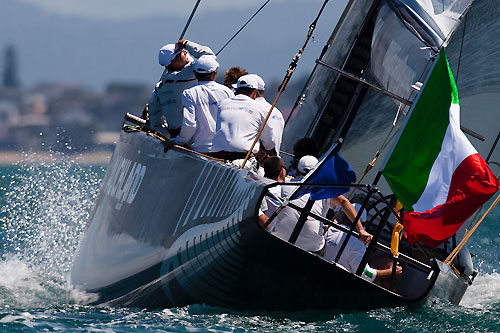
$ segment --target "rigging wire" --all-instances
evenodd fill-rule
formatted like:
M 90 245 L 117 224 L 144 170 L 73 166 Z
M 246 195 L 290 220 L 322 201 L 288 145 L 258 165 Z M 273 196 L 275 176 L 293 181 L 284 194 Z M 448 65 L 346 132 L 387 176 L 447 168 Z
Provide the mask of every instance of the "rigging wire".
M 190 15 L 182 32 L 179 38 L 179 40 L 183 39 L 184 36 L 187 30 L 196 11 L 201 0 L 197 0 L 197 1 Z M 168 70 L 166 66 L 160 78 L 160 80 L 164 80 L 163 79 L 168 72 Z
M 492 148 L 491 148 L 485 161 L 487 162 L 485 163 L 489 163 L 489 161 L 500 139 L 500 132 L 499 132 L 492 146 Z
M 218 56 L 233 39 L 242 31 L 265 6 L 271 1 L 269 0 L 267 0 L 250 18 L 225 44 L 222 47 L 215 55 Z
M 241 166 L 242 170 L 243 169 L 247 161 L 252 153 L 255 146 L 258 141 L 261 134 L 277 102 L 285 88 L 291 77 L 296 67 L 298 62 L 308 43 L 315 29 L 317 23 L 325 7 L 329 0 L 325 0 L 320 9 L 314 21 L 310 24 L 308 32 L 305 40 L 302 46 L 298 51 L 292 60 L 290 64 L 286 74 L 280 86 L 279 85 L 279 90 L 268 112 L 266 117 L 262 123 L 256 136 Z
M 288 115 L 284 126 L 286 127 L 289 121 L 294 113 L 297 109 L 303 102 L 306 96 L 306 91 L 309 87 L 309 85 L 319 65 L 316 61 L 313 69 L 310 74 L 307 80 L 293 107 L 291 111 Z M 319 60 L 322 60 L 324 55 L 330 46 L 330 42 L 328 41 L 323 48 L 319 58 Z
M 374 164 L 377 159 L 381 154 L 381 153 L 394 138 L 398 132 L 397 130 L 393 133 L 394 129 L 398 129 L 401 127 L 397 125 L 397 123 L 402 106 L 400 102 L 399 108 L 398 106 L 398 111 L 393 122 L 393 126 L 391 128 L 384 141 L 372 160 L 368 165 L 363 176 L 364 177 L 368 171 L 372 168 Z M 463 22 L 464 20 L 464 26 L 462 38 L 458 65 L 456 82 L 458 83 L 458 76 L 462 54 L 463 44 L 465 33 L 467 16 L 465 16 Z M 427 70 L 430 64 L 428 63 L 425 68 L 421 73 L 420 80 L 424 74 Z M 439 50 L 444 46 L 446 40 L 440 45 Z M 437 55 L 438 51 L 434 54 Z
M 183 39 L 184 36 L 186 32 L 197 9 L 199 4 L 200 4 L 201 0 L 197 0 L 197 1 L 192 11 L 184 28 L 179 38 L 179 40 Z
M 458 83 L 460 68 L 462 58 L 462 54 L 465 36 L 467 19 L 467 16 L 465 16 L 463 21 L 464 23 L 462 35 L 460 50 L 457 68 L 456 78 L 455 79 L 457 85 L 458 87 Z

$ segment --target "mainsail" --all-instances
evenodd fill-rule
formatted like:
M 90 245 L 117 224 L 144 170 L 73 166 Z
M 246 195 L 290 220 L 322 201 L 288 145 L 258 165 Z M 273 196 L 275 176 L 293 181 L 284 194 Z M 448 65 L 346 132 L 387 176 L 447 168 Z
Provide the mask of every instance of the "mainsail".
M 405 25 L 423 42 L 428 46 L 437 49 L 447 45 L 451 36 L 458 26 L 462 17 L 471 4 L 473 0 L 387 0 L 387 2 Z
M 491 122 L 479 120 L 495 117 L 494 106 L 500 98 L 496 91 L 500 85 L 498 65 L 488 54 L 498 54 L 497 47 L 487 42 L 500 27 L 500 22 L 496 19 L 500 13 L 500 3 L 494 0 L 458 1 L 399 1 L 398 5 L 405 5 L 407 9 L 420 7 L 422 21 L 413 20 L 412 24 L 423 23 L 417 27 L 409 28 L 410 20 L 404 20 L 401 12 L 396 12 L 393 0 L 377 0 L 373 1 L 351 0 L 347 6 L 341 19 L 327 44 L 328 48 L 321 60 L 329 65 L 340 69 L 372 82 L 393 93 L 412 101 L 418 92 L 413 87 L 427 76 L 436 52 L 428 39 L 424 39 L 415 32 L 432 26 L 444 45 L 449 43 L 448 54 L 462 98 L 462 122 L 464 126 L 478 132 L 487 139 L 482 143 L 475 139 L 474 144 L 483 157 L 487 155 L 498 132 L 497 128 L 492 129 Z M 340 136 L 345 140 L 340 152 L 360 176 L 378 149 L 383 152 L 389 146 L 394 133 L 409 109 L 409 105 L 395 105 L 394 100 L 375 91 L 356 81 L 343 77 L 323 66 L 318 66 L 305 89 L 301 101 L 296 107 L 285 129 L 285 150 L 291 151 L 294 143 L 302 137 L 313 137 L 325 152 Z M 371 172 L 364 181 L 369 182 L 375 177 Z M 311 123 L 311 127 L 304 127 L 304 123 Z
M 377 16 L 372 40 L 371 65 L 371 71 L 380 85 L 386 89 L 400 96 L 408 98 L 413 95 L 412 86 L 428 74 L 431 58 L 435 56 L 441 47 L 446 46 L 464 14 L 474 0 L 384 0 L 381 4 Z

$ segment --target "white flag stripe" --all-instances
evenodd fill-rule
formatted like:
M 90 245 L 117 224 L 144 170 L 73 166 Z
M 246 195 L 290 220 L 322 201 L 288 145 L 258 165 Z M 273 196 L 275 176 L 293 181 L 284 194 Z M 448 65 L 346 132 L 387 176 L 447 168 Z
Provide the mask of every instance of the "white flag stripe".
M 414 211 L 419 212 L 423 212 L 431 209 L 446 202 L 452 177 L 455 171 L 462 161 L 471 155 L 478 153 L 460 129 L 460 108 L 459 104 L 452 104 L 450 107 L 450 123 L 448 127 L 441 147 L 441 151 L 433 164 L 426 187 L 418 201 L 413 206 Z

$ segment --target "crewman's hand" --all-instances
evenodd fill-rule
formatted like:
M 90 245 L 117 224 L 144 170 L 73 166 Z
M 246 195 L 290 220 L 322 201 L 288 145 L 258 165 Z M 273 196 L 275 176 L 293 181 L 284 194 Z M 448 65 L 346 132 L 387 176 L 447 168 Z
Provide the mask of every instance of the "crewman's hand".
M 402 266 L 398 263 L 397 262 L 395 272 L 395 276 L 401 276 L 402 274 Z M 392 273 L 393 264 L 391 264 L 389 268 L 389 270 L 391 271 L 391 275 Z
M 402 268 L 398 263 L 396 266 L 396 276 L 401 276 L 402 274 Z
M 359 231 L 360 236 L 359 240 L 365 244 L 366 245 L 368 245 L 371 241 L 373 237 L 370 233 L 366 232 L 367 231 L 363 229 Z
M 184 39 L 180 39 L 176 44 L 176 51 L 181 49 L 185 48 L 185 46 L 186 40 Z

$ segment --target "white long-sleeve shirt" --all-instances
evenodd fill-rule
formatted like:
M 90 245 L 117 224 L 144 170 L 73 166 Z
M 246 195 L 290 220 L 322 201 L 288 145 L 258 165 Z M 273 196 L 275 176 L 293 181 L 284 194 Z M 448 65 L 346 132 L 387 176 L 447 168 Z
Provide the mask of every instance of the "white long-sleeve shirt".
M 161 116 L 165 116 L 167 122 L 170 129 L 175 129 L 180 128 L 182 124 L 183 114 L 181 99 L 182 93 L 184 90 L 192 86 L 197 82 L 193 72 L 194 68 L 194 60 L 203 55 L 214 55 L 213 51 L 209 48 L 187 40 L 184 48 L 188 51 L 190 56 L 194 57 L 181 71 L 166 71 L 160 80 L 156 85 L 149 102 L 149 115 L 152 128 L 159 128 L 161 125 Z
M 323 236 L 323 224 L 319 221 L 310 216 L 309 215 L 296 241 L 295 245 L 305 250 L 314 252 L 322 249 L 325 244 L 325 240 Z M 286 205 L 275 218 L 275 225 L 272 234 L 284 240 L 288 241 L 295 227 L 300 216 L 300 213 L 296 210 Z M 322 201 L 315 201 L 310 211 L 320 216 L 323 212 Z M 304 208 L 309 198 L 309 193 L 299 198 L 291 201 L 298 206 Z
M 212 149 L 213 152 L 223 151 L 230 152 L 247 152 L 255 139 L 260 127 L 266 116 L 261 106 L 250 97 L 243 94 L 239 94 L 232 98 L 229 98 L 221 102 L 217 118 L 216 133 L 214 137 Z M 271 149 L 275 147 L 272 138 L 270 128 L 267 128 L 259 138 L 266 149 Z M 259 142 L 254 147 L 254 152 L 259 151 Z
M 190 88 L 185 90 L 182 95 L 183 115 L 183 120 L 180 134 L 176 137 L 175 142 L 180 145 L 185 144 L 189 144 L 193 150 L 204 153 L 212 151 L 212 146 L 213 138 L 215 133 L 217 114 L 221 101 L 227 98 L 234 97 L 234 93 L 229 88 L 214 81 L 203 81 Z
M 271 133 L 265 134 L 271 137 L 274 144 L 274 147 L 278 156 L 279 156 L 285 122 L 282 114 L 280 110 L 274 107 L 270 117 L 267 122 L 268 126 L 265 127 L 263 132 L 269 129 Z M 266 117 L 272 105 L 263 97 L 257 97 L 255 100 L 263 109 L 265 115 Z

